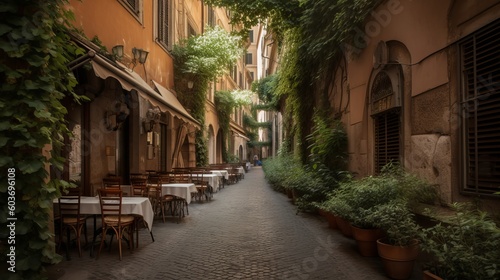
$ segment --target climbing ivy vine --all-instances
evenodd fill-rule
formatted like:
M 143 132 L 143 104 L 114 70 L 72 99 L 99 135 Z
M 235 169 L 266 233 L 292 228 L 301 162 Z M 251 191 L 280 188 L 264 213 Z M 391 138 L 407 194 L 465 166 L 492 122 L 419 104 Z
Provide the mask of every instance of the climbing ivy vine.
M 2 269 L 7 264 L 8 270 L 4 269 L 0 272 L 0 279 L 43 279 L 44 264 L 57 262 L 62 258 L 54 252 L 53 234 L 50 229 L 52 202 L 69 183 L 55 179 L 50 179 L 49 167 L 53 170 L 62 170 L 64 158 L 58 156 L 63 144 L 64 137 L 69 135 L 65 120 L 66 108 L 61 104 L 62 98 L 70 98 L 79 102 L 84 98 L 76 95 L 73 90 L 76 80 L 66 66 L 70 59 L 82 54 L 81 50 L 71 43 L 69 36 L 71 13 L 63 8 L 69 3 L 65 0 L 30 1 L 4 0 L 0 6 L 2 17 L 0 25 L 0 177 L 0 205 L 1 241 Z
M 329 76 L 342 60 L 359 30 L 363 30 L 362 25 L 374 8 L 383 1 L 379 0 L 300 0 L 295 1 L 283 0 L 261 0 L 249 1 L 227 0 L 206 0 L 207 3 L 228 7 L 234 12 L 233 21 L 243 24 L 245 28 L 249 28 L 259 22 L 265 23 L 270 22 L 273 26 L 280 25 L 280 28 L 270 29 L 278 33 L 278 43 L 281 47 L 280 65 L 276 80 L 275 92 L 280 101 L 287 100 L 278 108 L 283 112 L 286 134 L 294 145 L 299 147 L 299 153 L 303 162 L 307 161 L 309 152 L 306 137 L 311 132 L 314 108 L 328 111 L 328 102 L 321 102 L 326 89 L 332 88 L 327 84 L 334 82 Z M 356 46 L 359 52 L 364 46 L 363 42 L 357 42 Z M 294 18 L 287 17 L 286 12 Z M 331 112 L 332 116 L 339 112 Z M 251 15 L 250 19 L 244 16 Z
M 230 127 L 231 115 L 235 108 L 251 104 L 251 98 L 254 93 L 248 90 L 236 90 L 232 91 L 215 91 L 215 105 L 217 109 L 217 114 L 220 126 L 222 130 L 222 139 L 228 139 L 229 135 Z M 224 162 L 230 162 L 229 156 L 226 144 L 226 141 L 222 141 L 222 157 Z
M 213 28 L 207 27 L 205 33 L 199 36 L 192 36 L 185 40 L 175 45 L 172 53 L 175 59 L 174 63 L 175 71 L 174 79 L 179 100 L 201 124 L 203 130 L 196 133 L 196 159 L 198 166 L 204 166 L 208 164 L 208 151 L 205 133 L 205 101 L 209 83 L 226 72 L 243 54 L 242 41 L 241 36 L 232 34 L 217 26 Z M 193 82 L 193 88 L 188 87 L 188 82 Z

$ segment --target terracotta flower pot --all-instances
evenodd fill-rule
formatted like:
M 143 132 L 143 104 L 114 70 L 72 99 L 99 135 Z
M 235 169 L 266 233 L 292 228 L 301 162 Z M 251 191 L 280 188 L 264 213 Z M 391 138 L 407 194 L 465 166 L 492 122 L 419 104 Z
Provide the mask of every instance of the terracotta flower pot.
M 419 253 L 419 249 L 418 240 L 414 240 L 409 246 L 396 246 L 385 243 L 383 238 L 376 241 L 377 242 L 378 253 L 382 260 L 383 265 L 386 273 L 390 278 L 395 279 L 407 279 L 411 276 L 413 269 L 415 260 Z
M 342 234 L 347 237 L 352 237 L 352 230 L 349 222 L 346 220 L 338 216 L 335 216 L 335 219 L 338 226 Z
M 329 225 L 329 228 L 336 229 L 338 229 L 338 224 L 337 226 L 336 218 L 334 214 L 330 212 L 326 212 L 325 211 L 324 216 L 327 220 Z
M 369 257 L 378 256 L 377 243 L 378 239 L 382 238 L 383 234 L 380 229 L 369 229 L 359 228 L 351 225 L 353 237 L 356 241 L 359 253 L 363 256 Z

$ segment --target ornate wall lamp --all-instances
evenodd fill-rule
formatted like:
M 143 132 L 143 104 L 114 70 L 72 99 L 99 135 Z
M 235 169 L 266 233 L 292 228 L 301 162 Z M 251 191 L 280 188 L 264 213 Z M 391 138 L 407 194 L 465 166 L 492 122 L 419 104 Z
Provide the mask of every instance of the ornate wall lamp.
M 152 132 L 157 124 L 158 124 L 160 119 L 161 113 L 159 107 L 156 107 L 148 109 L 146 116 L 143 122 L 144 130 L 147 132 Z
M 134 68 L 138 61 L 140 64 L 144 64 L 146 62 L 149 52 L 142 49 L 139 49 L 134 47 L 132 50 L 133 56 L 133 60 Z
M 112 52 L 115 58 L 115 59 L 119 60 L 123 57 L 124 53 L 124 46 L 122 45 L 117 45 L 112 48 Z

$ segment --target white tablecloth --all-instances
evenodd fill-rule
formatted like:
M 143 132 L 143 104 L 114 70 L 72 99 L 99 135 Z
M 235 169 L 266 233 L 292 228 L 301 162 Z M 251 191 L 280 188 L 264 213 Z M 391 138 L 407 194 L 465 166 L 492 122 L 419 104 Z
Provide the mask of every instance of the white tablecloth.
M 167 195 L 165 194 L 174 195 L 180 197 L 186 200 L 188 204 L 191 202 L 191 193 L 193 192 L 197 192 L 197 190 L 195 184 L 191 183 L 171 183 L 167 184 L 162 184 L 162 195 Z
M 229 174 L 227 170 L 210 170 L 210 172 L 213 172 L 211 173 L 218 175 L 221 179 L 222 177 L 225 178 L 227 181 L 229 178 Z
M 142 216 L 147 225 L 150 232 L 152 229 L 154 215 L 152 207 L 150 200 L 146 197 L 122 197 L 122 214 L 127 215 L 131 214 L 134 215 Z M 81 214 L 87 214 L 92 215 L 97 214 L 101 214 L 100 207 L 99 197 L 86 197 L 82 196 L 80 202 L 80 210 Z M 54 201 L 54 208 L 57 208 L 58 201 L 56 198 Z M 64 199 L 61 200 L 64 202 Z
M 235 169 L 237 169 L 239 174 L 243 174 L 244 176 L 245 170 L 242 166 L 240 166 Z
M 216 174 L 203 174 L 203 181 L 207 181 L 208 182 L 210 186 L 212 186 L 214 192 L 217 192 L 219 188 L 219 176 Z M 198 174 L 192 174 L 192 180 L 196 180 L 196 178 Z

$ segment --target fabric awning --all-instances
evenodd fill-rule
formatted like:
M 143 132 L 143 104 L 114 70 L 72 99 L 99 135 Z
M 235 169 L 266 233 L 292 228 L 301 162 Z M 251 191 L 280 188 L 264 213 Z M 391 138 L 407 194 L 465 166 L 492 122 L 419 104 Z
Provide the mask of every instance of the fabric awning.
M 158 106 L 164 110 L 169 112 L 173 115 L 199 128 L 200 126 L 199 122 L 191 116 L 172 93 L 162 86 L 155 82 L 154 83 L 158 91 L 156 91 L 145 82 L 142 77 L 130 69 L 127 68 L 118 64 L 114 64 L 98 54 L 92 58 L 91 62 L 95 75 L 103 79 L 110 77 L 114 78 L 119 81 L 119 82 L 123 88 L 129 91 L 133 89 L 137 90 L 142 97 L 150 101 L 153 105 Z
M 181 116 L 189 116 L 190 120 L 195 123 L 197 123 L 199 128 L 199 122 L 193 118 L 181 104 L 174 94 L 166 88 L 164 87 L 160 84 L 154 81 L 153 82 L 157 90 L 165 101 L 170 104 L 174 106 L 171 107 L 176 111 L 172 113 L 178 117 Z

